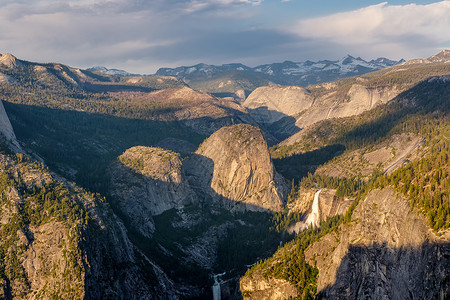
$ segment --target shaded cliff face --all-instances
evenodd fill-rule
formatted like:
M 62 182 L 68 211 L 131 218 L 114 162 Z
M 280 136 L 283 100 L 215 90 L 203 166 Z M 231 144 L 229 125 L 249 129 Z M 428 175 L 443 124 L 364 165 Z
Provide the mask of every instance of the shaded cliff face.
M 1 154 L 0 159 L 0 190 L 2 195 L 0 202 L 0 298 L 13 299 L 58 298 L 65 299 L 81 298 L 96 299 L 104 297 L 109 298 L 146 299 L 176 297 L 172 283 L 157 265 L 136 250 L 126 235 L 126 229 L 103 200 L 51 174 L 39 163 L 31 162 L 22 154 L 11 156 Z
M 196 152 L 182 160 L 179 154 L 162 148 L 137 146 L 126 150 L 108 169 L 111 182 L 112 205 L 124 224 L 126 238 L 131 240 L 130 244 L 147 257 L 161 263 L 161 267 L 173 281 L 178 293 L 188 297 L 208 296 L 208 275 L 219 272 L 230 271 L 230 279 L 236 281 L 235 274 L 243 271 L 246 264 L 253 263 L 258 257 L 270 255 L 277 245 L 281 235 L 270 230 L 271 217 L 269 213 L 250 213 L 282 210 L 286 186 L 284 179 L 276 173 L 272 164 L 267 145 L 259 129 L 255 126 L 238 124 L 222 128 L 206 139 Z M 239 255 L 241 247 L 248 247 L 246 255 Z M 239 238 L 245 232 L 250 236 Z
M 115 203 L 123 213 L 127 215 L 132 224 L 143 236 L 150 237 L 154 230 L 154 224 L 151 216 L 158 215 L 173 208 L 179 208 L 195 201 L 195 196 L 188 184 L 182 171 L 179 154 L 171 151 L 153 147 L 136 146 L 127 150 L 118 158 L 118 162 L 114 163 L 111 169 L 112 190 L 111 194 L 116 199 Z
M 209 137 L 185 163 L 185 169 L 190 183 L 198 191 L 209 196 L 216 201 L 223 202 L 230 210 L 247 210 L 262 211 L 267 210 L 280 211 L 284 202 L 285 186 L 283 179 L 274 169 L 267 145 L 259 129 L 250 125 L 239 124 L 222 128 Z
M 446 299 L 450 294 L 450 285 L 448 280 L 450 275 L 450 234 L 448 230 L 437 236 L 429 227 L 425 219 L 410 209 L 409 202 L 391 188 L 380 190 L 373 190 L 356 206 L 350 222 L 340 225 L 338 229 L 327 234 L 311 245 L 304 252 L 307 263 L 318 268 L 317 290 L 319 299 L 363 299 L 370 297 L 377 299 Z M 269 262 L 243 277 L 239 283 L 245 299 L 259 299 L 261 294 L 270 295 L 281 293 L 280 299 L 286 299 L 292 296 L 288 291 L 296 287 L 285 279 L 276 278 L 280 283 L 273 285 L 273 275 L 264 276 L 269 267 L 282 263 L 287 253 L 299 250 L 290 244 L 276 252 Z M 285 287 L 280 291 L 279 286 Z
M 359 299 L 371 295 L 376 298 L 401 299 L 443 299 L 450 294 L 450 286 L 448 280 L 450 273 L 450 247 L 449 243 L 450 239 L 448 232 L 440 237 L 436 236 L 429 228 L 422 216 L 418 216 L 415 212 L 410 210 L 408 201 L 388 187 L 387 189 L 371 191 L 366 199 L 359 204 L 352 217 L 352 222 L 346 225 L 342 225 L 339 231 L 325 236 L 318 242 L 309 247 L 305 253 L 305 257 L 311 263 L 315 263 L 319 270 L 318 286 L 319 298 L 342 299 L 355 298 Z

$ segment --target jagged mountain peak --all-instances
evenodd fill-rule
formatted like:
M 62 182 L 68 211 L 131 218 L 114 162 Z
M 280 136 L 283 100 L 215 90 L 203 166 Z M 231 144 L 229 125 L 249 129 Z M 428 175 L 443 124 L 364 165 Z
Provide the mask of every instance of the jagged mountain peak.
M 450 61 L 450 50 L 443 50 L 438 53 L 428 58 L 429 61 L 434 62 L 446 62 Z
M 384 58 L 378 58 L 368 62 L 360 57 L 355 57 L 347 55 L 339 60 L 327 60 L 313 61 L 309 60 L 297 62 L 288 60 L 281 62 L 260 65 L 251 68 L 239 63 L 225 64 L 220 66 L 201 64 L 190 66 L 184 66 L 173 68 L 162 68 L 157 71 L 155 75 L 164 75 L 174 76 L 190 84 L 215 77 L 228 77 L 231 83 L 236 80 L 228 71 L 241 71 L 239 74 L 242 85 L 246 85 L 249 80 L 255 81 L 255 78 L 263 78 L 276 84 L 287 85 L 296 85 L 305 86 L 325 82 L 356 75 L 360 75 L 387 67 L 395 65 L 404 61 L 395 61 Z M 207 91 L 203 86 L 202 90 Z
M 348 54 L 340 60 L 344 65 L 347 64 L 351 63 L 355 60 L 357 60 L 354 57 Z

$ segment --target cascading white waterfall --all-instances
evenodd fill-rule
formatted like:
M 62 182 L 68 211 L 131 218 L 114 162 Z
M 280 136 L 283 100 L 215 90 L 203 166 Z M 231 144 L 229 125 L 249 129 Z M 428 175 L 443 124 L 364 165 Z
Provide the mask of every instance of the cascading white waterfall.
M 314 226 L 318 227 L 319 225 L 320 218 L 319 199 L 319 195 L 322 190 L 320 189 L 315 193 L 313 202 L 312 206 L 312 210 L 310 214 L 308 216 L 306 222 L 305 222 L 308 227 Z

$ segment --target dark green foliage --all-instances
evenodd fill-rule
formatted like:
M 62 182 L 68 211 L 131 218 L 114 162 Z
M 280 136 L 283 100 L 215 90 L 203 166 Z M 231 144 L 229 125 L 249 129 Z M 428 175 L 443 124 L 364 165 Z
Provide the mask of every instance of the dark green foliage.
M 305 259 L 304 252 L 308 246 L 318 240 L 323 236 L 337 229 L 342 222 L 343 217 L 337 216 L 322 222 L 320 228 L 311 228 L 304 231 L 297 235 L 294 240 L 288 243 L 277 251 L 274 256 L 258 263 L 252 268 L 247 271 L 246 276 L 252 276 L 253 273 L 262 271 L 264 275 L 287 280 L 297 288 L 298 292 L 298 299 L 313 299 L 317 291 L 317 283 L 318 269 L 308 264 Z
M 332 177 L 323 175 L 315 174 L 308 173 L 308 176 L 302 178 L 299 184 L 299 187 L 306 188 L 312 188 L 316 187 L 336 189 L 336 196 L 339 197 L 347 196 L 350 197 L 356 197 L 366 190 L 366 182 L 360 178 L 356 177 L 352 178 Z
M 218 252 L 217 263 L 215 268 L 218 272 L 232 270 L 234 274 L 243 274 L 247 269 L 246 265 L 251 265 L 261 258 L 268 257 L 275 252 L 278 246 L 283 243 L 292 239 L 294 237 L 283 231 L 275 229 L 279 223 L 276 221 L 275 214 L 250 212 L 234 214 L 234 226 L 228 228 L 226 238 L 221 241 L 219 245 Z
M 387 177 L 380 177 L 373 186 L 381 188 L 387 185 L 392 185 L 408 197 L 412 206 L 424 213 L 427 217 L 430 227 L 435 230 L 446 229 L 450 227 L 450 176 L 449 167 L 450 145 L 450 125 L 444 125 L 446 126 L 436 127 L 429 133 L 427 146 L 427 152 L 421 159 L 410 162 L 398 169 Z
M 17 137 L 36 153 L 43 157 L 50 168 L 60 172 L 74 180 L 80 185 L 94 191 L 107 195 L 108 183 L 105 172 L 108 165 L 128 148 L 138 145 L 145 145 L 150 146 L 167 137 L 173 137 L 181 139 L 189 138 L 194 144 L 198 144 L 204 137 L 194 133 L 174 122 L 160 122 L 156 121 L 120 118 L 99 114 L 91 114 L 83 112 L 59 110 L 33 106 L 21 105 L 4 102 L 5 108 L 9 115 Z M 77 171 L 74 178 L 69 168 Z
M 280 151 L 276 151 L 276 146 L 271 149 L 272 156 L 274 164 L 278 172 L 279 172 L 285 177 L 289 179 L 297 179 L 306 176 L 309 172 L 314 172 L 316 168 L 344 152 L 345 151 L 345 147 L 339 144 L 335 144 L 308 152 L 293 155 L 289 156 L 289 151 L 279 147 Z
M 256 272 L 263 272 L 264 276 L 270 276 L 287 280 L 297 288 L 298 292 L 298 299 L 314 299 L 317 289 L 317 283 L 318 269 L 308 264 L 305 259 L 304 252 L 308 246 L 314 243 L 327 234 L 336 231 L 342 223 L 347 223 L 351 221 L 351 216 L 359 201 L 365 197 L 367 193 L 383 175 L 375 170 L 371 177 L 366 181 L 356 178 L 351 179 L 330 177 L 310 174 L 299 182 L 298 186 L 304 188 L 310 188 L 318 186 L 337 189 L 339 195 L 355 197 L 355 200 L 348 209 L 344 216 L 336 216 L 321 222 L 320 227 L 309 228 L 296 236 L 293 241 L 288 243 L 277 251 L 273 256 L 263 261 L 258 262 L 257 265 L 247 271 L 246 276 L 250 276 Z M 283 214 L 275 214 L 274 217 L 275 224 L 287 224 L 299 217 L 294 214 L 286 212 L 283 218 Z M 288 222 L 279 220 L 284 220 L 292 220 Z

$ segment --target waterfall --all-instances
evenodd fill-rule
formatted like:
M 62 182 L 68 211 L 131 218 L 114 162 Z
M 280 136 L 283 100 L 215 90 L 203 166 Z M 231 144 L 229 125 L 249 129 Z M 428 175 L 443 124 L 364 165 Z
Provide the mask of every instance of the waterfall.
M 319 201 L 319 195 L 322 190 L 320 189 L 315 193 L 313 202 L 312 206 L 312 210 L 310 214 L 308 216 L 306 222 L 305 222 L 308 227 L 313 226 L 314 226 L 318 227 L 319 225 L 320 218 Z
M 223 273 L 215 275 L 213 273 L 214 283 L 212 287 L 213 295 L 213 300 L 220 300 L 221 298 L 221 294 L 220 277 L 226 274 L 226 272 Z

